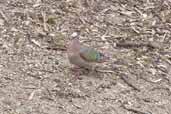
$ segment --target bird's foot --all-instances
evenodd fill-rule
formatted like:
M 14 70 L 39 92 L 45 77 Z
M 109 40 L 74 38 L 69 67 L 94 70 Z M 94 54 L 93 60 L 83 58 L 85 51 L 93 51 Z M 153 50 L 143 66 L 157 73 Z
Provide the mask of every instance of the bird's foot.
M 73 74 L 74 75 L 78 78 L 80 78 L 80 76 L 84 74 L 88 74 L 90 72 L 86 69 L 85 69 L 78 67 L 75 67 L 71 68 L 71 70 Z
M 74 72 L 77 71 L 81 70 L 81 68 L 76 66 L 73 67 L 69 69 Z

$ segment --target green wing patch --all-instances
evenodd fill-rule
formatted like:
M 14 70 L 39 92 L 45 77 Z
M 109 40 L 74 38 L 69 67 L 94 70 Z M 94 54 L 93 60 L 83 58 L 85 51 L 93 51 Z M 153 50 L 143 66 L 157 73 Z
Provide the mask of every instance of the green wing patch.
M 90 48 L 86 46 L 85 46 L 81 48 L 80 51 L 80 56 L 87 61 L 91 62 L 95 62 L 99 59 L 100 55 L 100 53 L 99 53 L 95 50 L 92 48 Z

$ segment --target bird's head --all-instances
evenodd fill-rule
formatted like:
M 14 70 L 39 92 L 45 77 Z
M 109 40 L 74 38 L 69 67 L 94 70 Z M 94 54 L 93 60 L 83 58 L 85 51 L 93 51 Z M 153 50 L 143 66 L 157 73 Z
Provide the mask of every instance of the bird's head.
M 68 42 L 67 47 L 68 51 L 73 52 L 78 52 L 80 48 L 80 44 L 81 45 L 78 38 L 74 38 L 72 39 Z
M 105 62 L 107 62 L 110 58 L 102 53 L 99 53 L 98 58 L 98 60 L 96 60 L 100 63 Z

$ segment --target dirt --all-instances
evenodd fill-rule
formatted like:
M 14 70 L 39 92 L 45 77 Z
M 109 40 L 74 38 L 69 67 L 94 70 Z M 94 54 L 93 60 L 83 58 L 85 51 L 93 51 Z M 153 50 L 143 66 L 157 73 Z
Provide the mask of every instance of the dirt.
M 0 3 L 0 110 L 1 114 L 171 114 L 171 25 L 171 0 L 160 0 L 1 0 Z M 71 70 L 73 66 L 68 61 L 66 50 L 66 44 L 74 35 L 78 35 L 81 42 L 103 52 L 111 58 L 108 61 L 99 65 L 100 68 L 105 70 L 84 72 L 78 76 Z

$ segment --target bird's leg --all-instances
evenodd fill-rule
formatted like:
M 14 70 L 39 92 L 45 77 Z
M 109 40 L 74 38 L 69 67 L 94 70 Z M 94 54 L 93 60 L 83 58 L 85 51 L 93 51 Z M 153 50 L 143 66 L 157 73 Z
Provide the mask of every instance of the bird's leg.
M 79 76 L 83 74 L 82 72 L 82 68 L 78 67 L 79 66 L 75 66 L 71 68 L 72 74 L 76 76 L 78 79 L 79 77 Z
M 74 71 L 75 72 L 80 70 L 81 68 L 77 66 L 75 66 L 71 68 L 70 67 L 71 71 Z
M 81 75 L 86 74 L 90 71 L 88 70 L 83 68 L 77 67 L 79 66 L 75 66 L 71 68 L 72 73 L 76 76 L 79 77 Z

